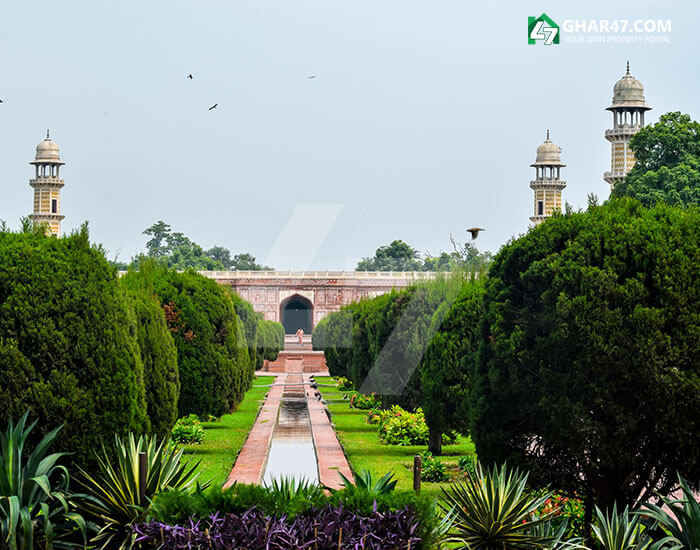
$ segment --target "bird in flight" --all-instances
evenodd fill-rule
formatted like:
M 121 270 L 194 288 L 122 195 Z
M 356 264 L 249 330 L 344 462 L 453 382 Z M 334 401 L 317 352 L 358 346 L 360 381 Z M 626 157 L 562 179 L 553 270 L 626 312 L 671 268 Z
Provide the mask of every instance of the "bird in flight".
M 210 111 L 217 108 L 218 104 L 219 103 L 215 103 L 215 104 L 211 106 L 208 110 Z
M 3 103 L 4 102 L 1 98 L 0 101 L 0 103 Z
M 314 79 L 318 77 L 315 75 L 310 75 L 306 77 L 309 79 Z
M 193 79 L 193 75 L 191 73 L 187 75 L 188 80 L 189 79 Z
M 471 233 L 472 239 L 472 240 L 476 239 L 480 231 L 484 231 L 486 229 L 475 227 L 467 229 L 467 232 Z

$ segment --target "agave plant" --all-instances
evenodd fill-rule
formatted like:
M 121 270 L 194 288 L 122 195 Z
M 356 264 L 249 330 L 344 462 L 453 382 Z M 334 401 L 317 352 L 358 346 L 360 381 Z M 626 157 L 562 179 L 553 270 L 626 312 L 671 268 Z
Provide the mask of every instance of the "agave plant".
M 535 497 L 529 495 L 526 491 L 527 474 L 516 470 L 509 470 L 506 464 L 486 470 L 477 461 L 474 473 L 468 472 L 465 480 L 456 482 L 447 489 L 443 489 L 443 496 L 440 505 L 446 513 L 454 510 L 455 518 L 448 540 L 458 544 L 457 548 L 468 548 L 473 550 L 488 549 L 496 549 L 529 550 L 548 547 L 552 541 L 551 536 L 542 536 L 533 530 L 540 524 L 549 520 L 548 516 L 536 516 L 535 511 L 551 496 L 551 492 Z
M 270 483 L 269 487 L 272 492 L 276 493 L 285 500 L 291 500 L 300 495 L 308 498 L 322 494 L 322 488 L 316 484 L 312 483 L 307 478 L 302 478 L 298 479 L 292 476 L 288 477 L 273 478 Z
M 395 488 L 398 482 L 394 478 L 394 473 L 390 471 L 374 483 L 371 472 L 363 469 L 360 473 L 353 473 L 354 483 L 339 471 L 343 483 L 346 487 L 354 484 L 358 488 L 363 489 L 374 495 L 385 494 L 392 492 Z
M 682 500 L 674 500 L 661 496 L 659 497 L 670 513 L 656 504 L 647 503 L 643 505 L 644 509 L 633 513 L 650 519 L 655 523 L 650 526 L 652 531 L 659 525 L 667 535 L 654 542 L 654 547 L 663 546 L 672 550 L 676 548 L 691 549 L 700 549 L 700 504 L 684 479 L 679 473 L 678 477 L 683 496 Z
M 155 495 L 167 489 L 188 490 L 195 488 L 204 489 L 210 482 L 200 485 L 196 483 L 198 462 L 192 464 L 192 459 L 182 462 L 183 450 L 170 447 L 166 438 L 160 440 L 156 437 L 142 436 L 137 439 L 130 433 L 126 441 L 115 435 L 115 453 L 109 454 L 103 444 L 101 454 L 97 454 L 99 474 L 94 477 L 81 469 L 81 482 L 92 499 L 81 502 L 81 508 L 96 524 L 99 530 L 92 540 L 103 548 L 114 548 L 127 549 L 133 545 L 133 524 L 144 519 L 149 504 Z M 139 471 L 139 456 L 141 452 L 145 453 L 147 466 L 145 491 L 146 502 L 140 502 L 141 489 Z
M 84 545 L 87 539 L 86 524 L 82 516 L 76 512 L 69 489 L 70 476 L 67 469 L 57 462 L 68 453 L 46 454 L 62 426 L 55 429 L 42 438 L 34 450 L 25 457 L 25 443 L 36 422 L 26 426 L 28 410 L 16 424 L 10 422 L 5 433 L 0 434 L 0 547 L 13 550 L 20 549 L 30 550 L 39 545 L 44 548 L 64 548 L 81 545 L 69 542 L 66 537 L 81 533 Z
M 605 550 L 642 550 L 650 546 L 651 540 L 644 533 L 639 516 L 633 516 L 626 506 L 622 513 L 618 513 L 616 504 L 614 504 L 610 515 L 603 512 L 596 506 L 595 510 L 597 519 L 597 523 L 592 526 L 594 532 L 599 541 L 601 547 Z

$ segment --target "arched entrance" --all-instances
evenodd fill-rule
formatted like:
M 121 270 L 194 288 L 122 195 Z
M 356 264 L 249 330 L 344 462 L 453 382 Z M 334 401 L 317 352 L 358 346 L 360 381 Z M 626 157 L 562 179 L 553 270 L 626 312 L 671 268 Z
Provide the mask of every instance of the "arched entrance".
M 306 334 L 310 334 L 312 330 L 312 311 L 313 307 L 310 301 L 303 297 L 298 295 L 294 295 L 283 302 L 280 308 L 280 318 L 285 330 L 285 334 L 295 334 L 300 327 Z

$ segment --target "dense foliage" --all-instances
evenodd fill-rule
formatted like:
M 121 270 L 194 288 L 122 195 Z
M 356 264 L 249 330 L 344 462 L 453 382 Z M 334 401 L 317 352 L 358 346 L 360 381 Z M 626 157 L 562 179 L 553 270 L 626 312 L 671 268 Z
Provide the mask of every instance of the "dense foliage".
M 194 413 L 177 420 L 171 431 L 171 442 L 175 444 L 199 444 L 204 440 L 205 432 L 198 417 Z
M 452 242 L 454 251 L 450 253 L 442 251 L 437 257 L 427 254 L 423 258 L 417 250 L 401 240 L 395 240 L 388 245 L 379 247 L 372 258 L 364 258 L 359 261 L 356 270 L 361 271 L 444 271 L 448 272 L 457 269 L 480 272 L 485 271 L 492 260 L 492 255 L 488 252 L 480 253 L 472 243 L 458 244 L 453 238 Z
M 256 350 L 255 357 L 255 370 L 259 370 L 263 365 L 264 361 L 274 361 L 277 357 L 279 353 L 284 347 L 284 327 L 279 323 L 272 321 L 264 320 L 260 320 L 256 326 L 255 339 L 255 346 Z
M 672 205 L 686 207 L 692 205 L 700 206 L 700 123 L 694 121 L 687 115 L 676 112 L 663 114 L 658 123 L 644 127 L 635 134 L 629 144 L 635 155 L 636 163 L 624 181 L 617 183 L 610 194 L 614 198 L 628 196 L 635 198 L 647 207 L 661 201 Z
M 581 213 L 554 217 L 503 248 L 492 266 L 485 296 L 486 311 L 482 326 L 481 340 L 471 399 L 472 433 L 481 459 L 490 462 L 507 460 L 531 470 L 533 480 L 585 496 L 589 514 L 594 500 L 608 510 L 615 503 L 636 503 L 642 494 L 657 490 L 666 494 L 674 483 L 676 470 L 690 479 L 700 479 L 700 451 L 693 435 L 700 432 L 700 212 L 696 208 L 680 209 L 659 203 L 650 210 L 627 198 Z
M 166 322 L 176 344 L 181 390 L 178 405 L 179 417 L 190 414 L 219 416 L 232 410 L 250 385 L 253 375 L 247 354 L 247 345 L 244 339 L 244 330 L 237 316 L 229 293 L 214 281 L 190 271 L 179 273 L 151 260 L 142 264 L 139 271 L 131 271 L 123 276 L 123 284 L 128 288 L 142 288 L 159 299 L 165 313 Z
M 144 381 L 146 396 L 147 413 L 151 424 L 151 432 L 162 437 L 168 434 L 177 417 L 177 408 L 180 391 L 180 385 L 176 347 L 167 325 L 162 307 L 156 297 L 149 294 L 142 288 L 127 289 L 127 294 L 136 319 L 137 337 L 144 370 Z
M 88 460 L 103 435 L 130 431 L 143 432 L 149 429 L 145 394 L 143 365 L 137 339 L 137 327 L 129 302 L 119 287 L 115 272 L 105 259 L 101 250 L 90 245 L 86 225 L 78 232 L 60 239 L 46 236 L 40 231 L 18 233 L 0 232 L 0 352 L 3 362 L 0 373 L 0 420 L 4 422 L 30 408 L 39 421 L 33 438 L 48 433 L 60 423 L 66 425 L 55 443 L 56 450 L 74 453 L 71 458 L 80 462 Z
M 471 280 L 466 282 L 454 303 L 446 302 L 439 307 L 448 310 L 446 314 L 440 312 L 434 316 L 434 321 L 442 319 L 441 325 L 433 330 L 434 335 L 426 351 L 423 361 L 421 381 L 424 393 L 423 408 L 427 424 L 430 430 L 430 451 L 437 455 L 441 454 L 442 434 L 454 430 L 463 433 L 468 433 L 469 404 L 468 392 L 469 373 L 473 368 L 479 343 L 479 322 L 483 313 L 483 281 Z
M 410 509 L 382 512 L 378 511 L 369 516 L 363 516 L 343 506 L 328 505 L 320 509 L 312 509 L 292 520 L 283 517 L 271 517 L 254 508 L 241 513 L 213 514 L 208 518 L 173 526 L 153 521 L 135 526 L 136 541 L 163 549 L 202 547 L 236 550 L 242 548 L 264 548 L 272 550 L 286 550 L 292 548 L 316 548 L 320 549 L 353 548 L 377 549 L 418 548 L 419 538 L 416 534 L 419 520 Z
M 146 258 L 154 258 L 165 262 L 167 266 L 179 270 L 191 269 L 202 270 L 263 270 L 272 268 L 258 264 L 253 256 L 248 253 L 237 254 L 232 258 L 229 250 L 220 246 L 215 246 L 206 251 L 199 245 L 180 232 L 172 232 L 170 225 L 162 221 L 158 221 L 142 233 L 150 237 L 146 245 L 148 253 L 135 257 L 132 261 L 133 266 L 138 266 Z M 125 269 L 127 265 L 121 264 L 120 268 Z

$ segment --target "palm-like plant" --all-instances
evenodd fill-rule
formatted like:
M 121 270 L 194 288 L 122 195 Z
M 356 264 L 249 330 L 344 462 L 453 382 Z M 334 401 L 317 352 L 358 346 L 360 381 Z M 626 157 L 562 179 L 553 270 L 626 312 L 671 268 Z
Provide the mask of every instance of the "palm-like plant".
M 597 525 L 592 526 L 594 532 L 604 550 L 642 550 L 646 548 L 651 544 L 651 540 L 644 534 L 639 516 L 634 516 L 629 513 L 627 506 L 622 513 L 618 513 L 616 504 L 614 504 L 610 515 L 603 512 L 596 506 L 595 510 L 597 519 Z
M 670 512 L 655 504 L 647 503 L 642 506 L 646 509 L 634 512 L 641 516 L 650 518 L 656 524 L 650 527 L 660 526 L 668 535 L 655 542 L 654 546 L 663 545 L 671 550 L 679 548 L 696 550 L 700 548 L 700 503 L 696 500 L 692 490 L 679 473 L 678 478 L 683 495 L 683 499 L 675 500 L 660 496 L 661 500 Z
M 130 548 L 133 544 L 134 535 L 131 527 L 135 522 L 143 520 L 149 503 L 155 495 L 167 489 L 187 490 L 194 488 L 198 476 L 195 472 L 200 462 L 192 463 L 192 458 L 182 463 L 183 449 L 178 450 L 170 447 L 166 437 L 159 441 L 157 437 L 142 436 L 137 439 L 131 433 L 125 441 L 115 435 L 115 463 L 103 445 L 101 455 L 97 454 L 99 474 L 94 477 L 81 469 L 82 479 L 80 480 L 92 498 L 83 500 L 81 507 L 96 524 L 99 530 L 93 541 L 101 545 L 101 548 Z M 145 453 L 147 466 L 145 491 L 146 502 L 140 502 L 141 486 L 139 471 L 139 456 L 141 452 Z M 210 481 L 201 486 L 197 484 L 198 489 L 206 487 Z
M 55 429 L 42 438 L 34 450 L 25 457 L 25 443 L 36 422 L 26 426 L 28 410 L 16 424 L 10 422 L 5 433 L 0 434 L 0 544 L 2 548 L 31 550 L 36 545 L 46 548 L 64 548 L 81 545 L 69 542 L 65 537 L 81 532 L 84 544 L 87 538 L 85 521 L 75 510 L 69 491 L 70 476 L 67 469 L 57 462 L 68 453 L 46 454 L 62 426 Z
M 398 482 L 394 479 L 394 473 L 390 471 L 374 483 L 371 472 L 363 469 L 360 473 L 353 473 L 354 481 L 354 485 L 359 488 L 367 491 L 371 494 L 377 495 L 391 493 L 395 488 Z M 349 479 L 340 471 L 339 473 L 345 487 L 353 485 L 353 481 Z
M 541 536 L 532 532 L 536 526 L 548 520 L 548 516 L 535 517 L 534 513 L 553 493 L 547 493 L 534 497 L 526 493 L 527 474 L 516 470 L 509 470 L 506 464 L 486 470 L 477 462 L 474 473 L 469 472 L 465 480 L 456 482 L 448 489 L 444 489 L 441 506 L 446 513 L 453 510 L 456 516 L 448 541 L 460 544 L 459 548 L 493 550 L 528 550 L 547 547 L 551 541 L 550 537 Z
M 269 486 L 270 490 L 278 495 L 285 500 L 291 500 L 298 496 L 302 496 L 308 498 L 314 497 L 322 494 L 322 489 L 319 485 L 312 483 L 306 478 L 296 478 L 291 476 L 287 477 L 273 478 Z

